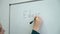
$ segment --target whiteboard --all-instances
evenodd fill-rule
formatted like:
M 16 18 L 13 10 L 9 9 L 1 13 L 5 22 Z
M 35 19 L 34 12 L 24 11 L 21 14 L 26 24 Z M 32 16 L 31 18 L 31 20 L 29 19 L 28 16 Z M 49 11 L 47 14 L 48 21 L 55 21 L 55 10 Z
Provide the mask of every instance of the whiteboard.
M 42 18 L 43 22 L 42 28 L 38 31 L 39 33 L 44 34 L 56 34 L 58 30 L 57 31 L 58 27 L 57 29 L 58 24 L 57 26 L 56 23 L 57 22 L 55 19 L 57 17 L 52 15 L 58 15 L 53 12 L 55 11 L 52 11 L 44 1 L 37 1 L 39 2 L 34 2 L 21 4 L 13 5 L 10 6 L 10 34 L 31 34 L 33 26 L 33 24 L 30 24 L 28 23 L 34 19 L 34 16 L 40 16 Z M 55 20 L 56 22 L 54 22 Z M 51 21 L 51 19 L 52 19 L 52 20 Z M 54 23 L 55 23 L 55 24 L 54 25 Z M 55 26 L 56 25 L 56 28 Z

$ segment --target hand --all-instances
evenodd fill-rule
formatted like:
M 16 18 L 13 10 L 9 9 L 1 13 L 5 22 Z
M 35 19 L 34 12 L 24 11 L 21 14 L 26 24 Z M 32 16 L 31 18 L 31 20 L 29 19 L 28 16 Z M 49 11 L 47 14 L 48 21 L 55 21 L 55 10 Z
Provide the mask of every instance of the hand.
M 1 23 L 0 25 L 0 34 L 4 34 L 5 30 L 3 29 Z
M 37 31 L 38 31 L 41 25 L 42 21 L 42 20 L 39 16 L 35 16 L 34 21 L 33 29 Z

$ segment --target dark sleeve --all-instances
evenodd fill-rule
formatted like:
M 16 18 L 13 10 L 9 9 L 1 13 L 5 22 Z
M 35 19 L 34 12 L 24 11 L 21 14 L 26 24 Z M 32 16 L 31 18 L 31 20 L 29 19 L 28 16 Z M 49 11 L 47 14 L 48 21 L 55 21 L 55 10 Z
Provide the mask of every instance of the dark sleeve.
M 40 33 L 34 30 L 33 29 L 31 34 L 40 34 Z

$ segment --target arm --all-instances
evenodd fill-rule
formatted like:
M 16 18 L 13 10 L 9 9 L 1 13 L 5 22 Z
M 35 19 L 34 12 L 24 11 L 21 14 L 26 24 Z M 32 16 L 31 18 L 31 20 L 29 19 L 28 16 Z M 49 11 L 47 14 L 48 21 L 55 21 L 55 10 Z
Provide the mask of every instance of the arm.
M 38 31 L 40 26 L 42 22 L 41 18 L 37 16 L 34 18 L 34 23 L 32 33 L 30 34 L 39 34 L 41 33 L 37 32 Z

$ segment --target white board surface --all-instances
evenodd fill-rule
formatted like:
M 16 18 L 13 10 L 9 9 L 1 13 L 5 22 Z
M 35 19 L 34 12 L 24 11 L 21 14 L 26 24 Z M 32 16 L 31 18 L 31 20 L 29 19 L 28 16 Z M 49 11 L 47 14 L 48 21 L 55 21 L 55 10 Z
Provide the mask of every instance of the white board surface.
M 37 15 L 40 16 L 43 20 L 43 25 L 41 30 L 38 31 L 42 34 L 56 34 L 58 30 L 57 31 L 58 27 L 56 26 L 58 26 L 56 22 L 58 22 L 54 19 L 58 16 L 54 16 L 59 14 L 57 14 L 52 10 L 47 6 L 49 5 L 46 5 L 46 3 L 42 1 L 38 1 L 40 2 L 34 2 L 21 4 L 13 5 L 11 5 L 10 10 L 10 34 L 31 34 L 32 29 L 33 25 L 34 24 L 29 24 L 29 22 L 35 18 L 33 17 Z M 54 30 L 55 30 L 55 31 L 54 32 Z

